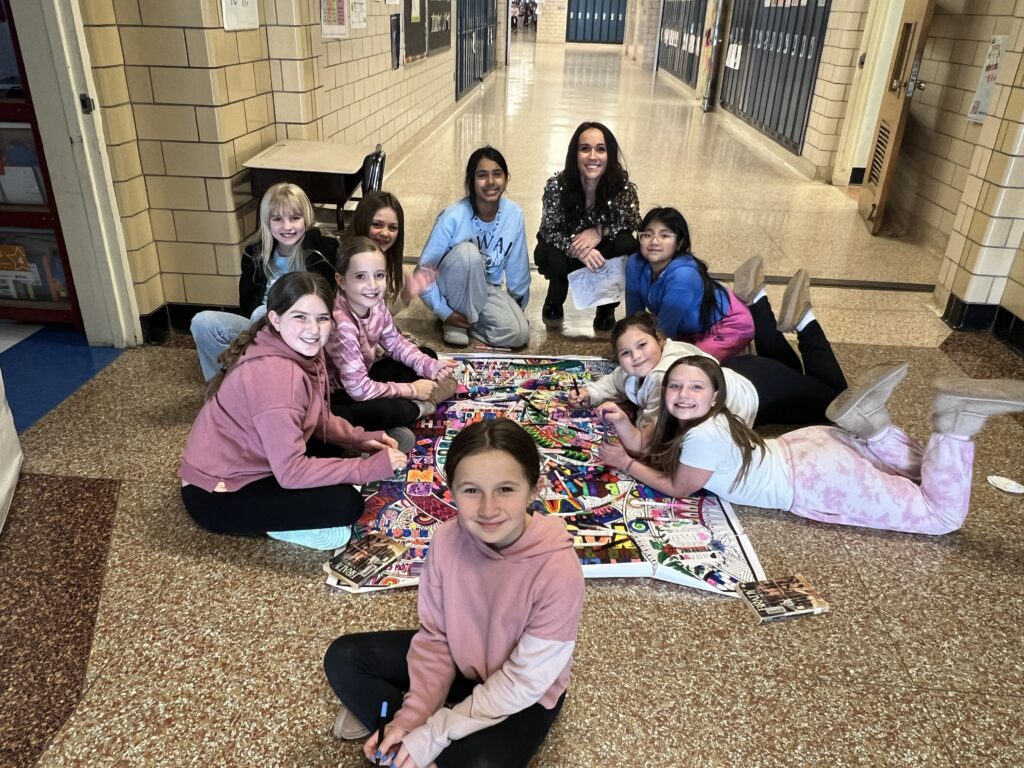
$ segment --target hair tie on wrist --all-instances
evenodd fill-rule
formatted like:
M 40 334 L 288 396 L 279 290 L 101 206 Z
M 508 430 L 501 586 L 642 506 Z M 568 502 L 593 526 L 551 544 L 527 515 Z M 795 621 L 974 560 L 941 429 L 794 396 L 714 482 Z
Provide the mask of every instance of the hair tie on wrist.
M 636 460 L 635 456 L 634 458 L 631 458 L 631 459 L 623 469 L 624 472 L 628 473 L 630 468 Z

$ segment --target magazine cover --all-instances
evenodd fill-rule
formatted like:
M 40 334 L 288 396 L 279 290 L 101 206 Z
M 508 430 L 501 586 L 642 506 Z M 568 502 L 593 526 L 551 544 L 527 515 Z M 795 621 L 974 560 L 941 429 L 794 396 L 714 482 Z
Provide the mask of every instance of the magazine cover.
M 744 583 L 737 587 L 738 594 L 760 619 L 761 623 L 766 623 L 824 613 L 829 610 L 829 605 L 818 593 L 816 589 L 800 574 L 790 576 Z
M 387 567 L 405 553 L 407 546 L 378 531 L 368 531 L 364 537 L 350 541 L 345 548 L 333 556 L 324 566 L 326 572 L 340 583 L 350 587 L 357 588 Z

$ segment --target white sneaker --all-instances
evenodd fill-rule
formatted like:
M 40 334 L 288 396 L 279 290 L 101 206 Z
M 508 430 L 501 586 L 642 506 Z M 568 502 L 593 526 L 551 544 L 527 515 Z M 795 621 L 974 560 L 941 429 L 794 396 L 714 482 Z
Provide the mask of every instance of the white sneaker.
M 355 715 L 342 704 L 339 709 L 336 719 L 332 728 L 332 734 L 336 739 L 345 740 L 356 740 L 363 739 L 369 736 L 370 730 L 363 725 L 355 716 Z
M 266 536 L 282 541 L 318 550 L 331 551 L 345 546 L 352 537 L 352 526 L 342 526 L 328 528 L 295 530 L 291 531 L 268 531 Z
M 443 327 L 443 339 L 445 343 L 451 346 L 465 347 L 469 344 L 469 335 L 467 330 L 451 324 L 445 323 Z

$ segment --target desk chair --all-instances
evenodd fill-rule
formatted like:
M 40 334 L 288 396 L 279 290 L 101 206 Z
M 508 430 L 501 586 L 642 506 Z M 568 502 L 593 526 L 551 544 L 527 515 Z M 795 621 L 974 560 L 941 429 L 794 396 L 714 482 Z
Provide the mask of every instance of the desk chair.
M 380 190 L 382 186 L 386 156 L 386 152 L 382 149 L 382 145 L 378 143 L 374 151 L 364 157 L 358 194 L 352 194 L 346 200 L 335 207 L 334 213 L 336 233 L 340 236 L 349 225 L 356 206 L 365 194 Z M 320 221 L 320 214 L 326 211 L 324 207 L 315 206 L 317 214 L 317 223 L 322 229 L 325 223 Z

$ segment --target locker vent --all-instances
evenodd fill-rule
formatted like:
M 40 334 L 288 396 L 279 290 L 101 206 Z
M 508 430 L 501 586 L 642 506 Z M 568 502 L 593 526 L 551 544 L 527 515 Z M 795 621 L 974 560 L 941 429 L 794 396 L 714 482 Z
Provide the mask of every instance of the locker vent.
M 879 125 L 879 130 L 872 158 L 869 179 L 869 184 L 877 184 L 880 178 L 882 168 L 887 152 L 890 135 L 890 130 L 887 124 L 883 122 Z

